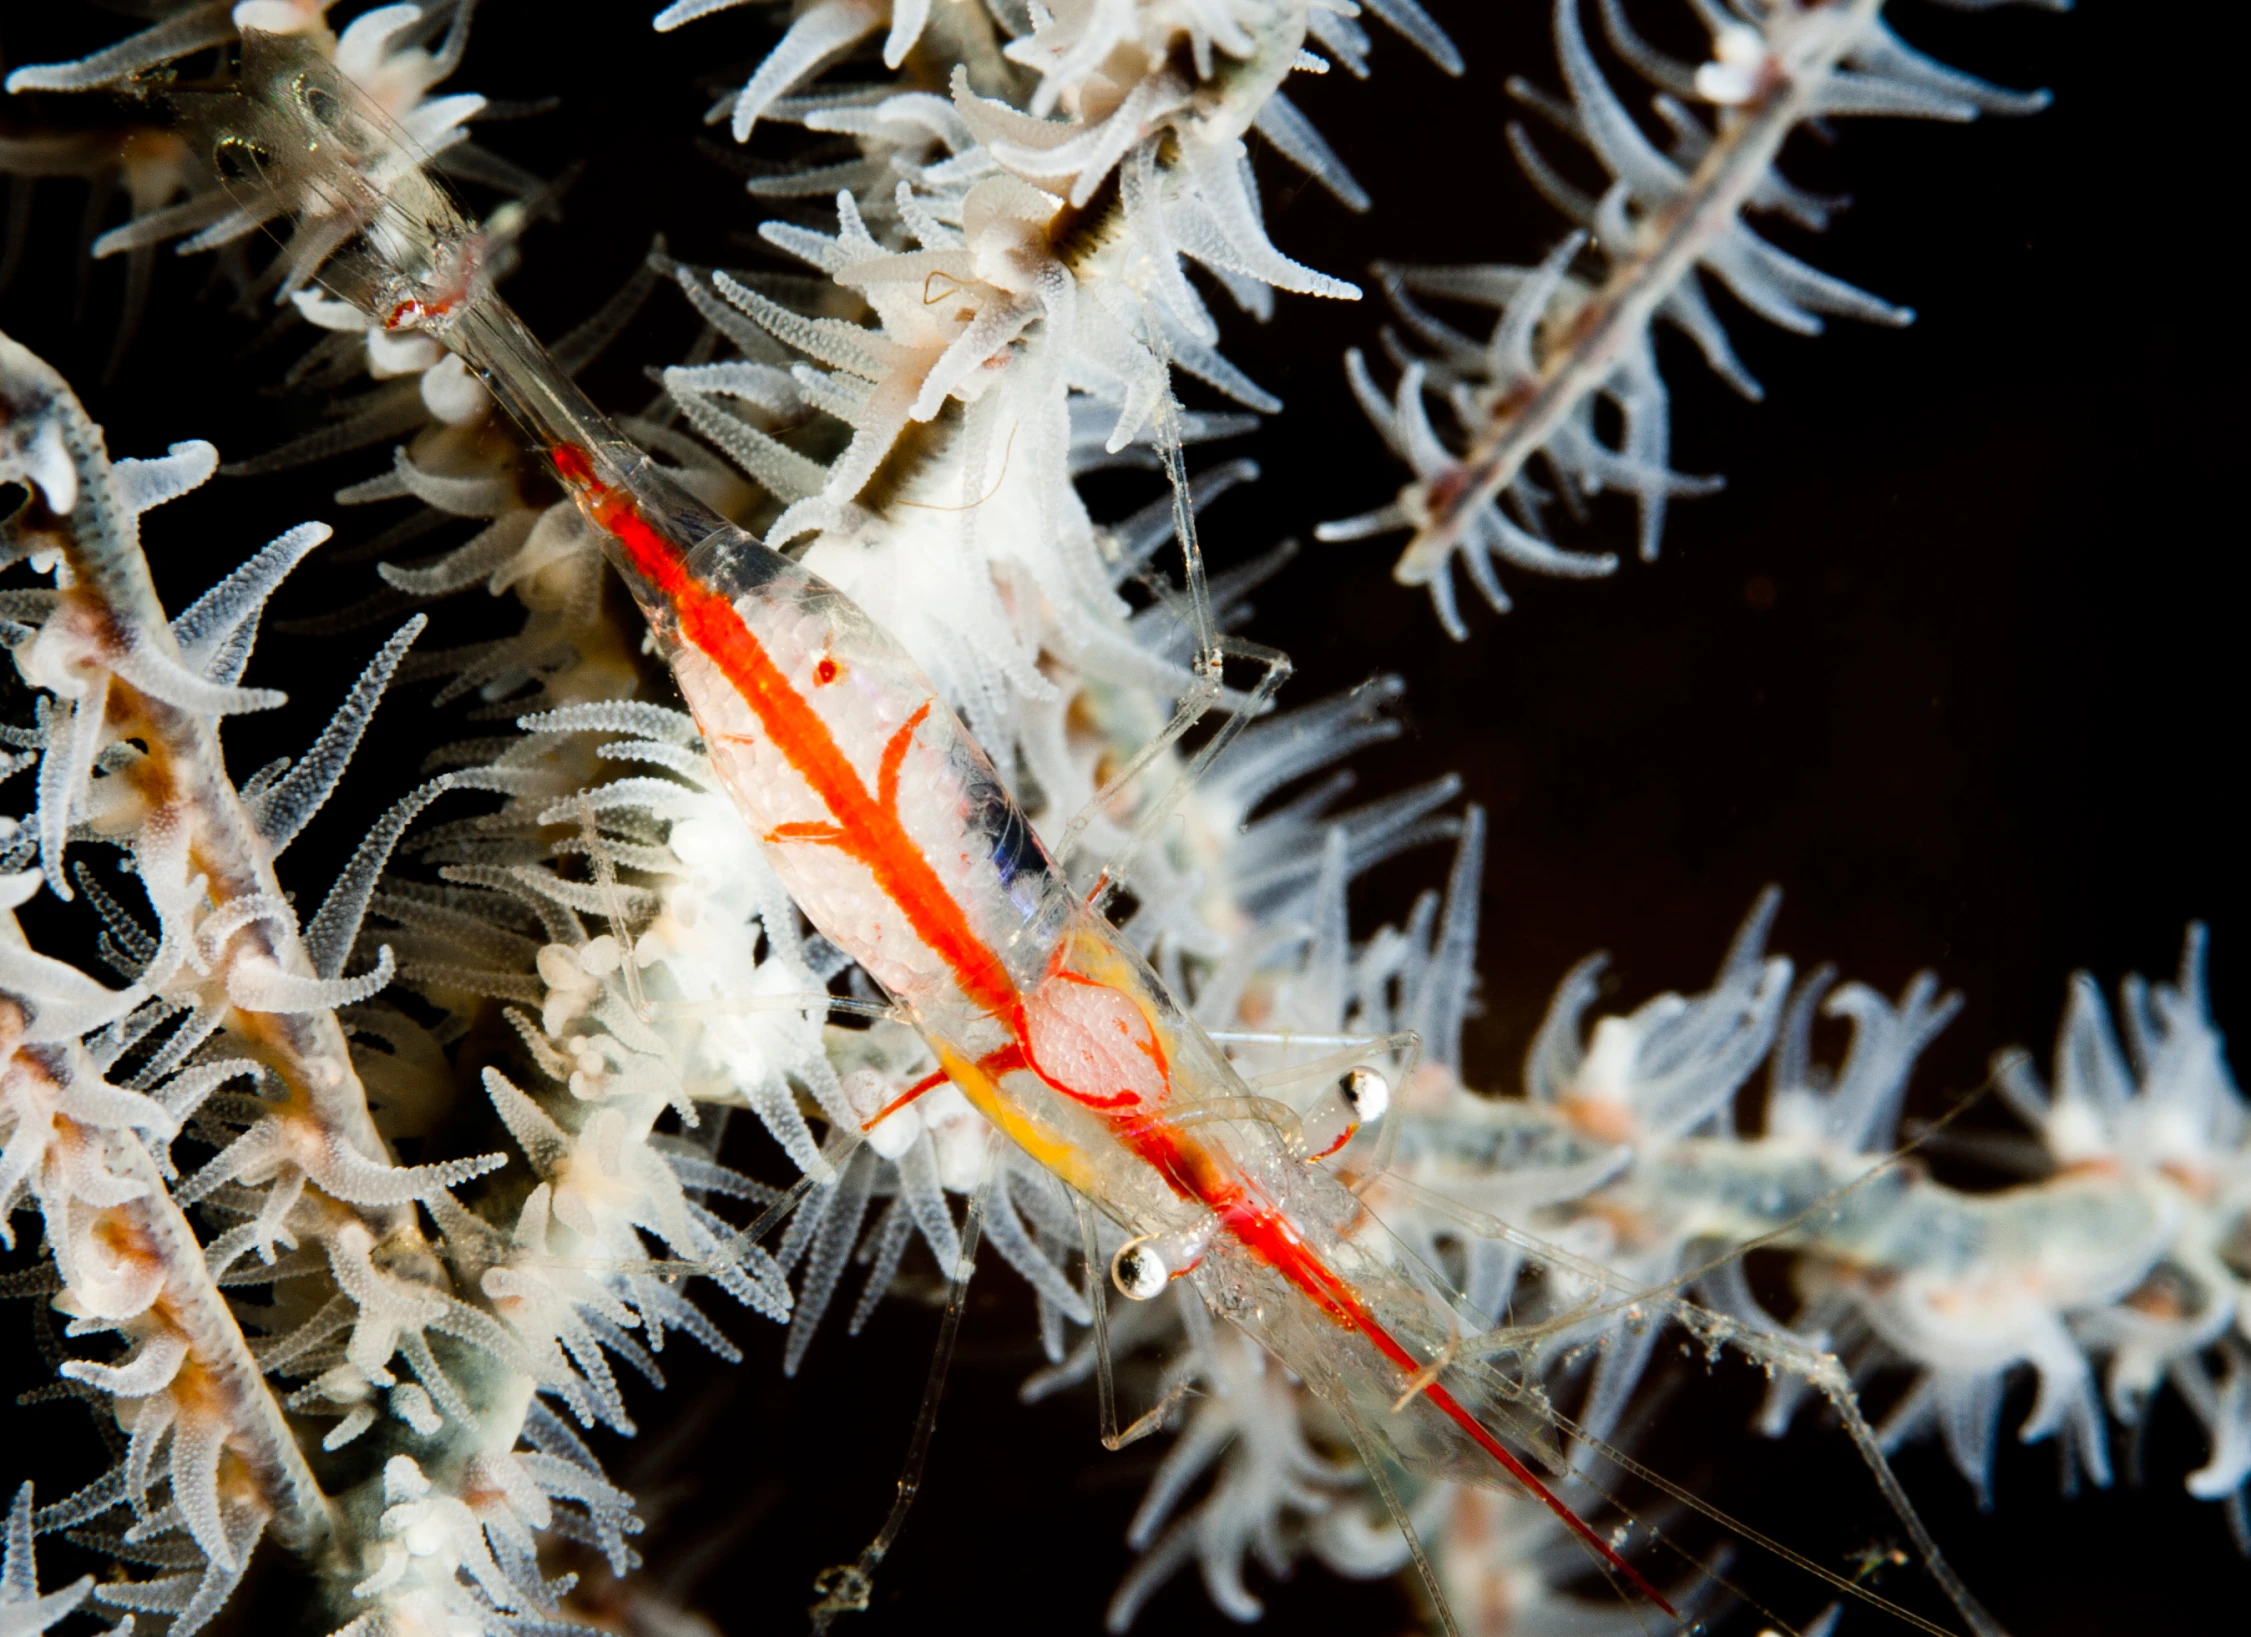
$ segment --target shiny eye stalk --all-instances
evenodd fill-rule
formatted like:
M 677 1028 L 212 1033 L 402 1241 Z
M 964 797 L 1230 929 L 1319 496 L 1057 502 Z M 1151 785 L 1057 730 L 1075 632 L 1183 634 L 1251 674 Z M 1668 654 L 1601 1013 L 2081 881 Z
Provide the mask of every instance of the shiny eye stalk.
M 1363 1065 L 1355 1067 L 1342 1077 L 1337 1088 L 1340 1095 L 1363 1124 L 1378 1120 L 1387 1111 L 1391 1092 L 1389 1083 L 1384 1076 L 1372 1068 Z
M 1152 1238 L 1143 1237 L 1129 1241 L 1116 1252 L 1111 1261 L 1111 1277 L 1118 1291 L 1130 1300 L 1147 1302 L 1162 1294 L 1169 1284 L 1171 1272 Z
M 1119 1248 L 1111 1260 L 1111 1278 L 1121 1294 L 1134 1301 L 1150 1301 L 1163 1293 L 1171 1280 L 1195 1270 L 1208 1250 L 1217 1227 L 1216 1218 L 1205 1217 L 1166 1235 L 1140 1235 Z
M 1299 1159 L 1310 1161 L 1324 1159 L 1340 1151 L 1365 1125 L 1379 1119 L 1388 1108 L 1391 1092 L 1389 1081 L 1376 1070 L 1362 1065 L 1353 1067 L 1317 1098 L 1301 1120 L 1290 1150 Z

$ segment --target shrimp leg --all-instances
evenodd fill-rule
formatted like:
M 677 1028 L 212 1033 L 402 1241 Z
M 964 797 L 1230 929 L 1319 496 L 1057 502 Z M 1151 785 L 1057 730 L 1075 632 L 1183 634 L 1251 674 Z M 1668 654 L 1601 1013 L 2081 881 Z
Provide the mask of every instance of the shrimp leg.
M 1057 856 L 1067 860 L 1087 827 L 1166 750 L 1176 743 L 1220 702 L 1220 668 L 1226 656 L 1249 658 L 1264 667 L 1258 681 L 1217 730 L 1174 777 L 1161 796 L 1139 815 L 1125 842 L 1097 874 L 1086 898 L 1090 908 L 1101 913 L 1124 879 L 1132 859 L 1242 731 L 1269 708 L 1277 692 L 1295 671 L 1292 660 L 1280 651 L 1228 636 L 1215 639 L 1208 672 L 1199 665 L 1199 679 L 1164 730 L 1147 742 L 1067 824 L 1058 843 Z M 1200 580 L 1192 595 L 1202 593 Z
M 838 1615 L 867 1610 L 875 1573 L 896 1542 L 921 1487 L 944 1387 L 957 1339 L 993 1179 L 989 1148 L 980 1166 L 979 1181 L 969 1201 L 961 1231 L 959 1259 L 949 1273 L 949 1292 L 921 1401 L 891 1509 L 879 1531 L 852 1563 L 831 1566 L 816 1575 L 814 1588 L 820 1599 L 808 1608 L 814 1637 L 822 1637 Z
M 1230 657 L 1250 660 L 1263 668 L 1259 680 L 1156 801 L 1140 814 L 1120 850 L 1098 870 L 1087 896 L 1088 906 L 1100 914 L 1123 880 L 1132 859 L 1241 731 L 1266 710 L 1295 668 L 1286 653 L 1221 633 L 1216 628 L 1196 517 L 1196 503 L 1185 472 L 1178 403 L 1167 394 L 1156 416 L 1156 441 L 1171 495 L 1174 532 L 1182 553 L 1189 626 L 1195 642 L 1192 688 L 1179 701 L 1173 716 L 1066 824 L 1055 852 L 1067 865 L 1084 830 L 1138 777 L 1222 701 L 1224 662 Z
M 1097 1384 L 1100 1443 L 1113 1454 L 1161 1429 L 1189 1393 L 1190 1379 L 1179 1379 L 1164 1391 L 1156 1404 L 1121 1430 L 1119 1425 L 1114 1361 L 1111 1346 L 1103 1259 L 1098 1245 L 1095 1211 L 1084 1195 L 1073 1192 L 1071 1198 L 1079 1222 L 1092 1333 L 1090 1343 Z
M 1376 1440 L 1355 1414 L 1343 1417 L 1354 1447 L 1395 1526 L 1400 1530 L 1419 1578 L 1437 1614 L 1446 1637 L 1461 1637 L 1460 1629 L 1415 1525 L 1387 1471 Z

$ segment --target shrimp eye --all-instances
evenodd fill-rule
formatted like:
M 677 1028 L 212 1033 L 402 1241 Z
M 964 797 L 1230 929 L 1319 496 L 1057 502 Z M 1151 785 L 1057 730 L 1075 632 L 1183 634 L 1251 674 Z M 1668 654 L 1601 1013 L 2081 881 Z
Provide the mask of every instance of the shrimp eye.
M 841 667 L 832 657 L 824 655 L 816 663 L 813 669 L 813 680 L 818 685 L 826 685 L 834 682 L 841 673 Z
M 1164 1293 L 1170 1278 L 1170 1270 L 1147 1236 L 1129 1241 L 1119 1249 L 1112 1259 L 1110 1276 L 1121 1294 L 1134 1301 L 1149 1301 Z
M 1383 1075 L 1365 1066 L 1356 1066 L 1341 1078 L 1338 1088 L 1341 1095 L 1362 1123 L 1371 1123 L 1380 1118 L 1388 1107 L 1390 1087 Z

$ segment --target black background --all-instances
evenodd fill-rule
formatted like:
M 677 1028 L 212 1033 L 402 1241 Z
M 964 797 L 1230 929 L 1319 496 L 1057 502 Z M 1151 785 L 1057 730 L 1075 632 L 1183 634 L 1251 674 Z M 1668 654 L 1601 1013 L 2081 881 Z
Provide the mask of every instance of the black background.
M 1409 678 L 1408 736 L 1357 763 L 1371 792 L 1454 767 L 1493 815 L 1482 954 L 1485 1006 L 1466 1043 L 1471 1082 L 1506 1090 L 1556 977 L 1590 947 L 1615 951 L 1617 1001 L 1701 985 L 1760 885 L 1785 886 L 1778 947 L 1894 992 L 1926 964 L 1969 997 L 1917 1082 L 1926 1112 L 1979 1082 L 1990 1049 L 2051 1039 L 2070 970 L 2170 972 L 2186 920 L 2214 923 L 2213 1004 L 2224 1029 L 2246 1016 L 2245 903 L 2228 775 L 2244 693 L 2235 662 L 2239 343 L 2220 50 L 2190 11 L 2094 2 L 2071 14 L 1893 7 L 1897 28 L 1950 64 L 2058 94 L 2048 113 L 1966 127 L 1856 122 L 1833 148 L 1797 138 L 1790 174 L 1858 201 L 1822 240 L 1774 239 L 1921 316 L 1904 333 L 1840 325 L 1808 342 L 1721 307 L 1768 401 L 1741 404 L 1668 339 L 1678 468 L 1727 474 L 1723 495 L 1676 505 L 1661 561 L 1591 585 L 1508 579 L 1518 609 L 1448 643 L 1419 595 L 1391 586 L 1384 543 L 1312 548 L 1261 598 L 1254 633 L 1295 653 L 1299 701 L 1389 668 Z M 683 1585 L 728 1633 L 797 1629 L 813 1571 L 850 1555 L 879 1522 L 918 1394 L 935 1315 L 894 1301 L 858 1341 L 825 1335 L 796 1383 L 779 1377 L 775 1332 L 734 1316 L 752 1362 L 735 1372 L 684 1357 L 639 1446 L 606 1445 L 612 1472 L 647 1503 L 653 1574 Z M 739 261 L 762 208 L 694 143 L 705 75 L 734 84 L 772 34 L 752 11 L 654 36 L 647 1 L 586 7 L 486 0 L 459 85 L 502 98 L 561 97 L 557 112 L 487 132 L 491 145 L 546 173 L 584 161 L 561 223 L 535 229 L 510 294 L 541 333 L 558 334 L 622 282 L 658 228 L 688 257 Z M 920 1508 L 879 1584 L 872 1628 L 953 1618 L 994 1631 L 1091 1631 L 1128 1560 L 1121 1535 L 1154 1456 L 1101 1457 L 1087 1402 L 1013 1403 L 1032 1356 L 1028 1304 L 999 1276 L 976 1293 Z M 1349 276 L 1368 260 L 1535 260 L 1559 230 L 1502 149 L 1505 74 L 1558 84 L 1543 5 L 1437 1 L 1472 70 L 1453 83 L 1380 28 L 1373 81 L 1297 79 L 1290 89 L 1377 199 L 1358 219 L 1263 155 L 1271 236 L 1293 256 Z M 1931 1446 L 1905 1453 L 1899 1470 L 1971 1582 L 2017 1634 L 2179 1630 L 2202 1614 L 2240 1621 L 2251 1581 L 2219 1514 L 2179 1488 L 2202 1447 L 2170 1398 L 2156 1410 L 2140 1486 L 2059 1500 L 2051 1449 L 2004 1447 L 1990 1516 Z M 261 392 L 292 350 L 241 357 L 254 327 L 167 256 L 147 324 L 115 383 L 97 385 L 118 303 L 118 268 L 72 266 L 83 190 L 47 185 L 0 324 L 69 373 L 121 455 L 208 435 L 232 458 L 278 443 L 302 412 Z M 1227 351 L 1289 407 L 1249 442 L 1267 477 L 1209 514 L 1206 542 L 1222 562 L 1385 500 L 1401 479 L 1342 390 L 1341 349 L 1374 343 L 1376 308 L 1287 298 L 1271 327 L 1228 320 Z M 1726 1372 L 1670 1403 L 1662 1443 L 1681 1477 L 1758 1520 L 1836 1538 L 1875 1514 L 1864 1480 L 1830 1435 L 1765 1446 L 1740 1431 L 1756 1386 Z M 218 483 L 150 520 L 148 552 L 175 608 L 286 525 L 324 515 L 348 547 L 391 517 L 336 509 L 327 491 L 382 467 L 378 450 L 300 476 Z M 237 774 L 308 741 L 383 631 L 267 638 L 250 679 L 292 690 L 290 708 L 228 728 Z M 340 797 L 285 863 L 285 883 L 314 894 L 433 742 L 425 689 L 395 698 Z M 1307 1573 L 1270 1595 L 1272 1629 L 1398 1632 L 1413 1618 L 1396 1591 Z M 97 1470 L 98 1448 L 72 1408 L 9 1411 L 9 1438 L 49 1499 Z M 7 64 L 77 55 L 125 26 L 100 12 L 11 2 L 0 19 Z M 678 357 L 694 325 L 662 294 L 589 380 L 614 408 L 644 400 L 640 365 Z M 370 568 L 315 558 L 276 607 L 279 617 L 341 607 L 374 589 Z M 1428 853 L 1388 865 L 1360 889 L 1366 926 L 1396 913 L 1445 863 Z M 1149 1606 L 1142 1631 L 1227 1630 L 1190 1576 Z M 502 616 L 475 597 L 434 612 L 449 643 Z M 1599 511 L 1592 536 L 1625 542 L 1624 508 Z M 1819 1601 L 1802 1583 L 1779 1611 L 1800 1618 Z M 45 1581 L 76 1571 L 55 1542 Z M 1904 1571 L 1885 1586 L 1931 1606 Z M 1861 1612 L 1846 1630 L 1903 1629 Z

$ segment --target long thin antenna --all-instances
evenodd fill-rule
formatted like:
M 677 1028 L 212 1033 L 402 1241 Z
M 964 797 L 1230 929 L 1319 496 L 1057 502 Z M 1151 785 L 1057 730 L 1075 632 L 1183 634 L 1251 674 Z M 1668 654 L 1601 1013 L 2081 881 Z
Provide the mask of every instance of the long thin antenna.
M 1346 1414 L 1343 1419 L 1353 1443 L 1390 1516 L 1401 1531 L 1416 1570 L 1447 1637 L 1461 1637 L 1461 1633 L 1436 1572 L 1410 1516 L 1383 1465 L 1377 1443 L 1354 1415 Z
M 1110 1348 L 1103 1261 L 1100 1255 L 1094 1211 L 1088 1200 L 1074 1190 L 1071 1196 L 1080 1231 L 1096 1367 L 1101 1440 L 1105 1448 L 1114 1451 L 1119 1448 L 1116 1391 Z

